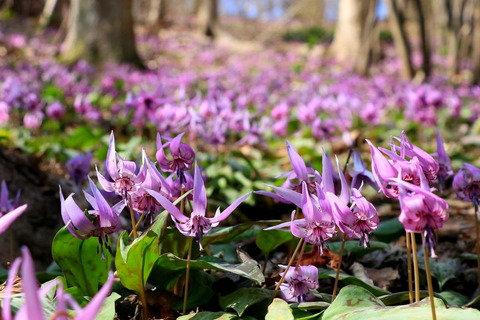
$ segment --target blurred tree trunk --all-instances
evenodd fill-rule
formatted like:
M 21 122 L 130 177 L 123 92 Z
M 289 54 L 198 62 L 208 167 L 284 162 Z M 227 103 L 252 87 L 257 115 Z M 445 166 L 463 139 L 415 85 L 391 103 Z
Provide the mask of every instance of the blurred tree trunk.
M 414 0 L 413 3 L 415 7 L 417 15 L 417 19 L 419 32 L 422 57 L 422 64 L 421 68 L 423 73 L 422 78 L 428 78 L 431 73 L 431 46 L 429 34 L 427 34 L 427 27 L 429 20 L 427 13 L 431 11 L 427 7 L 427 0 Z
M 155 32 L 166 25 L 166 20 L 167 14 L 170 4 L 167 0 L 151 0 L 149 10 L 147 17 L 147 25 L 151 31 Z
M 411 49 L 410 44 L 407 37 L 404 25 L 404 18 L 403 14 L 400 9 L 396 0 L 386 0 L 388 8 L 389 16 L 389 21 L 390 27 L 394 41 L 398 56 L 402 62 L 402 68 L 401 72 L 403 77 L 406 79 L 412 79 L 414 75 L 414 71 L 412 62 L 411 57 Z
M 59 28 L 67 17 L 68 16 L 69 2 L 68 0 L 46 0 L 44 8 L 39 21 L 39 25 L 42 27 L 51 26 L 49 27 Z
M 218 4 L 218 0 L 196 0 L 194 7 L 198 29 L 199 29 L 200 33 L 212 39 L 214 39 L 218 37 L 220 31 L 219 25 Z
M 290 6 L 291 7 L 296 6 L 300 7 L 299 8 L 292 18 L 297 19 L 301 22 L 307 25 L 323 25 L 324 21 L 325 9 L 325 0 L 292 0 Z M 301 4 L 297 4 L 298 2 L 302 2 Z
M 472 46 L 473 74 L 472 82 L 476 84 L 480 84 L 480 2 L 475 1 L 473 5 L 473 44 Z
M 369 71 L 369 67 L 372 61 L 374 47 L 378 42 L 378 32 L 375 31 L 377 22 L 376 15 L 376 11 L 377 1 L 370 1 L 367 15 L 362 29 L 361 40 L 361 45 L 359 53 L 355 60 L 354 71 L 363 75 L 367 75 Z
M 364 0 L 360 1 L 356 0 L 340 0 L 339 5 L 337 22 L 334 35 L 334 39 L 330 51 L 339 63 L 344 64 L 350 64 L 355 61 L 360 52 L 362 45 L 362 35 L 371 2 L 375 0 Z
M 80 59 L 84 59 L 96 64 L 108 61 L 123 63 L 129 63 L 139 66 L 143 66 L 136 49 L 135 39 L 133 27 L 132 6 L 132 0 L 71 0 L 71 8 L 66 39 L 63 44 L 64 50 L 60 57 L 60 60 L 67 63 L 71 63 Z

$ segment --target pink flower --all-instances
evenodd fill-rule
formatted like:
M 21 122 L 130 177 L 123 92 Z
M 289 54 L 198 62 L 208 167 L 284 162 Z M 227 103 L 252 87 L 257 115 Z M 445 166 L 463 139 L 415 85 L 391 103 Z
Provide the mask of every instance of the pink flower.
M 290 268 L 284 278 L 285 282 L 280 285 L 281 297 L 285 300 L 291 302 L 304 302 L 313 300 L 315 297 L 310 290 L 312 289 L 316 289 L 319 287 L 318 278 L 318 268 L 309 264 L 308 266 L 298 266 L 298 268 Z

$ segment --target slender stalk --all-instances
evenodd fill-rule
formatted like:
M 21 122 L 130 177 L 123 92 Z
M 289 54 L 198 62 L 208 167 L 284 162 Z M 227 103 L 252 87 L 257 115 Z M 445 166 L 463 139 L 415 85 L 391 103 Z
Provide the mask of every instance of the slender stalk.
M 474 202 L 475 208 L 475 215 L 476 235 L 476 242 L 477 262 L 477 283 L 479 290 L 480 288 L 480 230 L 478 214 L 478 204 L 477 206 Z
M 193 237 L 188 237 L 188 247 L 189 245 L 187 258 L 186 275 L 184 295 L 183 310 L 183 315 L 186 315 L 186 311 L 188 296 L 189 279 L 190 273 L 191 256 L 192 250 L 192 243 Z
M 413 287 L 412 278 L 412 259 L 411 254 L 412 250 L 411 243 L 411 237 L 409 232 L 407 232 L 406 234 L 406 238 L 407 258 L 407 267 L 408 281 L 409 299 L 410 303 L 413 303 L 414 299 Z
M 140 225 L 143 221 L 145 218 L 146 214 L 142 214 L 140 218 L 137 222 L 135 226 L 135 230 L 139 230 L 138 229 Z M 131 232 L 129 235 L 130 238 L 133 234 L 133 228 Z
M 307 242 L 304 241 L 300 250 L 300 253 L 298 258 L 297 261 L 295 269 L 296 271 L 300 265 L 301 261 L 302 258 L 306 247 Z
M 269 255 L 267 252 L 265 255 L 265 260 L 263 264 L 262 271 L 263 274 L 265 274 L 268 261 Z
M 280 280 L 276 286 L 274 291 L 277 292 L 280 286 L 283 282 L 286 275 L 289 269 L 293 263 L 294 259 L 298 252 L 300 248 L 303 244 L 304 240 L 305 239 L 301 238 L 294 252 L 291 257 L 289 262 Z
M 132 231 L 134 239 L 138 237 L 137 229 L 136 228 L 136 224 L 133 207 L 132 200 L 130 196 L 128 196 L 128 203 L 130 214 L 132 226 Z
M 426 271 L 427 283 L 429 295 L 432 317 L 433 320 L 436 320 L 436 313 L 434 299 L 434 294 L 431 275 L 429 257 L 428 247 L 427 246 L 426 240 L 424 237 L 424 256 Z
M 142 305 L 142 319 L 144 320 L 148 320 L 148 309 L 146 297 L 144 288 L 142 286 L 142 290 L 138 292 L 138 295 Z
M 346 239 L 346 235 L 344 233 L 343 237 L 340 251 L 339 256 L 339 263 L 336 273 L 334 285 L 331 302 L 333 302 L 336 297 L 338 286 L 340 269 L 341 269 L 342 260 L 345 246 Z
M 420 300 L 420 289 L 419 270 L 418 259 L 417 250 L 417 246 L 415 237 L 415 233 L 411 232 L 410 234 L 411 236 L 411 240 L 413 256 L 414 275 L 415 285 L 415 302 L 419 302 Z

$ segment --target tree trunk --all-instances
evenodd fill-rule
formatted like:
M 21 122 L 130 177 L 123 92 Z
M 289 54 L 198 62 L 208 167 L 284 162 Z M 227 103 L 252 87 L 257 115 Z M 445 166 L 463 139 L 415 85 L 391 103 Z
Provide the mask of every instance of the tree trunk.
M 372 0 L 339 0 L 338 17 L 334 35 L 334 39 L 330 50 L 338 62 L 345 65 L 352 64 L 360 52 L 362 44 L 361 42 L 362 36 L 362 32 L 368 12 Z
M 480 3 L 476 1 L 473 5 L 473 46 L 472 50 L 473 70 L 473 80 L 472 78 L 473 83 L 478 84 L 480 83 Z
M 417 15 L 417 20 L 419 29 L 421 46 L 422 57 L 423 59 L 422 64 L 423 78 L 429 78 L 431 71 L 431 48 L 430 39 L 427 34 L 427 19 L 426 14 L 429 10 L 426 10 L 426 0 L 414 0 L 414 4 L 416 9 Z
M 388 6 L 389 18 L 389 22 L 397 53 L 402 62 L 402 69 L 401 71 L 404 78 L 409 80 L 413 78 L 414 72 L 411 57 L 411 48 L 409 43 L 407 37 L 403 22 L 403 18 L 395 0 L 385 0 Z
M 205 35 L 210 38 L 214 39 L 218 37 L 219 31 L 218 6 L 218 0 L 197 0 L 195 5 L 196 9 L 196 19 L 198 28 L 201 34 Z
M 142 63 L 137 53 L 133 28 L 132 5 L 132 0 L 72 0 L 67 35 L 63 44 L 64 50 L 59 60 L 69 63 L 82 59 L 98 64 L 108 61 L 122 63 L 130 63 L 141 67 Z
M 373 50 L 376 40 L 378 40 L 378 33 L 375 31 L 377 19 L 376 18 L 376 9 L 377 1 L 371 1 L 368 9 L 368 13 L 362 31 L 361 41 L 361 45 L 359 54 L 355 60 L 354 71 L 363 75 L 367 75 L 369 70 L 372 59 Z
M 169 4 L 167 0 L 151 0 L 148 14 L 147 19 L 147 26 L 150 28 L 152 32 L 156 32 L 161 28 L 166 25 L 166 18 L 168 10 Z

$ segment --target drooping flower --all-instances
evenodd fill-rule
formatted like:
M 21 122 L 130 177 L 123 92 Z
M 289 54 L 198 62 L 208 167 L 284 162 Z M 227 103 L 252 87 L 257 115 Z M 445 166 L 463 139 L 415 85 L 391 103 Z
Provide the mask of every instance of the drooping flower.
M 193 194 L 193 210 L 191 213 L 190 217 L 185 216 L 172 202 L 156 191 L 151 190 L 147 190 L 160 204 L 163 208 L 169 212 L 178 230 L 184 235 L 194 237 L 202 249 L 201 240 L 202 235 L 209 232 L 214 227 L 218 226 L 220 222 L 226 219 L 251 193 L 247 193 L 236 200 L 222 212 L 218 207 L 214 217 L 210 218 L 206 217 L 207 204 L 206 191 L 200 168 L 198 164 L 196 164 L 195 168 Z
M 27 204 L 25 204 L 17 208 L 0 216 L 0 234 L 4 233 L 10 226 L 20 215 L 24 213 L 27 208 Z
M 476 211 L 478 211 L 478 207 L 480 204 L 480 169 L 468 163 L 464 163 L 455 176 L 452 183 L 452 187 L 456 194 L 459 199 L 465 201 L 469 201 L 473 203 L 475 207 Z
M 440 192 L 442 192 L 446 182 L 449 178 L 453 176 L 453 171 L 451 161 L 446 152 L 440 132 L 437 127 L 436 134 L 436 144 L 437 148 L 436 157 L 439 164 L 439 170 L 437 176 Z
M 330 205 L 321 187 L 317 184 L 317 194 L 314 202 L 308 190 L 305 182 L 302 182 L 302 195 L 301 206 L 304 217 L 304 219 L 294 220 L 295 210 L 292 214 L 292 220 L 290 224 L 290 228 L 293 235 L 297 237 L 302 238 L 308 243 L 318 246 L 320 253 L 323 254 L 323 244 L 336 233 L 335 229 L 335 225 L 332 214 Z
M 367 200 L 363 196 L 357 189 L 352 188 L 352 206 L 350 208 L 335 195 L 331 193 L 327 193 L 327 197 L 332 207 L 333 216 L 337 225 L 341 231 L 349 237 L 360 240 L 360 245 L 367 247 L 369 246 L 369 234 L 377 228 L 379 220 L 375 207 Z
M 160 169 L 166 172 L 175 172 L 180 179 L 181 183 L 185 183 L 184 171 L 192 169 L 192 165 L 195 158 L 195 153 L 192 148 L 188 145 L 180 141 L 184 133 L 182 133 L 173 138 L 162 145 L 162 137 L 157 133 L 157 149 L 156 158 L 158 162 Z M 167 159 L 164 149 L 168 146 L 172 160 Z
M 280 286 L 281 293 L 281 297 L 285 300 L 289 302 L 304 302 L 313 300 L 315 297 L 310 290 L 319 288 L 318 277 L 318 268 L 311 265 L 305 266 L 299 266 L 296 268 L 289 268 L 285 276 L 284 281 Z
M 84 192 L 87 201 L 89 202 L 93 209 L 84 211 L 80 209 L 73 199 L 73 192 L 65 199 L 60 187 L 61 210 L 62 218 L 68 230 L 76 237 L 80 239 L 85 239 L 93 236 L 98 237 L 101 251 L 103 256 L 103 245 L 111 252 L 110 241 L 108 235 L 121 230 L 121 223 L 118 214 L 120 210 L 115 207 L 112 209 L 92 180 L 89 177 L 89 183 L 92 194 Z M 122 204 L 121 208 L 123 209 L 123 202 L 119 202 Z
M 144 181 L 146 172 L 145 164 L 143 164 L 137 172 L 137 166 L 135 162 L 125 160 L 116 153 L 114 135 L 112 131 L 110 138 L 109 146 L 105 163 L 105 169 L 111 180 L 108 180 L 106 177 L 99 173 L 98 169 L 96 170 L 98 179 L 105 191 L 110 192 L 114 192 L 119 195 L 125 200 L 140 187 L 140 184 Z M 118 159 L 118 165 L 117 162 L 117 157 Z
M 66 166 L 67 171 L 70 177 L 74 181 L 76 185 L 80 185 L 83 181 L 87 179 L 88 175 L 90 172 L 90 168 L 91 162 L 93 155 L 91 151 L 90 151 L 85 154 L 80 154 L 74 157 L 67 161 Z
M 398 188 L 390 183 L 390 179 L 398 177 L 398 171 L 388 159 L 381 153 L 379 149 L 374 146 L 367 138 L 366 140 L 368 144 L 369 144 L 372 158 L 372 171 L 376 181 L 378 185 L 386 197 L 393 198 L 398 198 Z
M 16 259 L 13 263 L 10 269 L 5 289 L 1 311 L 1 318 L 4 320 L 48 320 L 42 307 L 41 299 L 45 297 L 50 289 L 56 284 L 56 301 L 51 319 L 71 319 L 75 320 L 88 319 L 94 319 L 100 310 L 106 297 L 110 294 L 113 284 L 114 277 L 111 271 L 107 280 L 103 286 L 98 292 L 83 309 L 77 304 L 73 297 L 64 291 L 62 282 L 58 280 L 54 280 L 51 285 L 44 288 L 39 288 L 37 282 L 33 260 L 27 247 L 22 247 L 22 257 Z M 11 300 L 14 282 L 20 268 L 22 272 L 22 291 L 24 295 L 24 303 L 12 317 Z M 77 313 L 73 318 L 67 311 L 67 306 L 69 306 Z
M 422 187 L 414 185 L 398 179 L 392 179 L 399 189 L 399 197 L 401 209 L 401 213 L 398 220 L 403 224 L 406 232 L 423 233 L 425 241 L 424 245 L 429 245 L 432 258 L 435 256 L 435 243 L 436 243 L 434 230 L 441 228 L 448 218 L 448 205 L 446 201 Z

